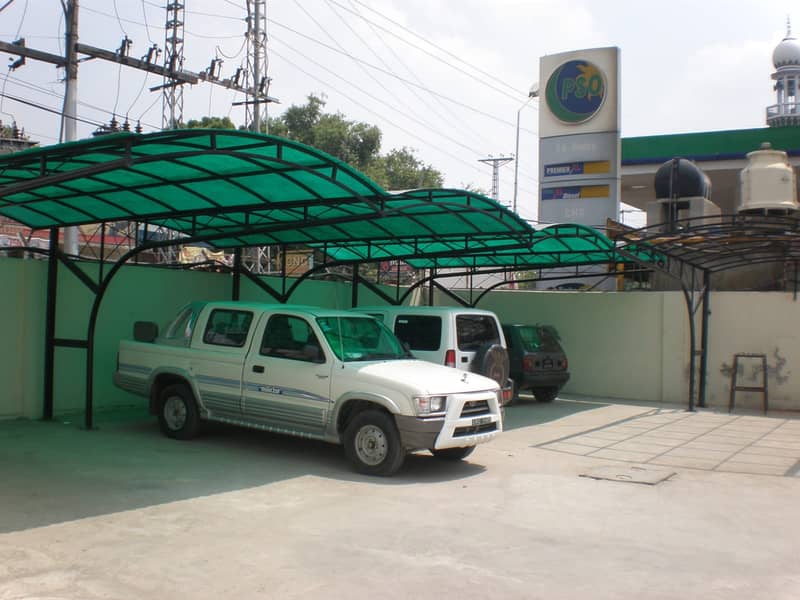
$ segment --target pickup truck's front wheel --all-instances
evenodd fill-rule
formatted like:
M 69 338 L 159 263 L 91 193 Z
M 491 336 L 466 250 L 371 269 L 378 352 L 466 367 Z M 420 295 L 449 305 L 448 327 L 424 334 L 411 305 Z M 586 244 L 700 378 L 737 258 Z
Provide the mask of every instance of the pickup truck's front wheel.
M 191 390 L 186 384 L 171 384 L 162 390 L 159 397 L 159 421 L 162 432 L 167 436 L 175 439 L 186 440 L 195 437 L 199 430 L 200 420 L 196 404 Z
M 345 454 L 354 467 L 358 472 L 370 475 L 389 476 L 393 474 L 402 466 L 405 456 L 405 452 L 401 445 L 399 433 L 392 417 L 387 413 L 373 409 L 368 409 L 355 415 L 346 428 L 344 434 Z

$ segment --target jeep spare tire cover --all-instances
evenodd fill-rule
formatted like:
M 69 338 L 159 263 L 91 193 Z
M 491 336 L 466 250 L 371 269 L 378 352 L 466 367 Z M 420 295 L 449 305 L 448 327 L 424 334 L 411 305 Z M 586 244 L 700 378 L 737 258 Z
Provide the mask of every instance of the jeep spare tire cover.
M 508 380 L 510 367 L 508 354 L 505 348 L 498 344 L 486 344 L 477 351 L 473 363 L 473 368 L 475 372 L 495 380 L 502 388 Z

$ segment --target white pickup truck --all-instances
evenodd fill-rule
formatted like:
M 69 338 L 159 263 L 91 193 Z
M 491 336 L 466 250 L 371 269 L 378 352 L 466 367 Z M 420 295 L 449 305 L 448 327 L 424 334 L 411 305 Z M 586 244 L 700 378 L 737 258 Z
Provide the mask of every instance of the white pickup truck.
M 477 444 L 490 440 L 503 429 L 498 384 L 490 378 L 412 359 L 388 327 L 368 315 L 311 307 L 233 302 L 198 302 L 185 306 L 160 335 L 154 323 L 139 322 L 134 325 L 134 341 L 121 341 L 114 381 L 118 387 L 149 398 L 150 413 L 158 415 L 162 431 L 171 438 L 188 439 L 196 435 L 204 419 L 343 444 L 346 456 L 360 473 L 389 476 L 400 468 L 408 451 L 427 449 L 440 458 L 456 460 L 467 457 Z

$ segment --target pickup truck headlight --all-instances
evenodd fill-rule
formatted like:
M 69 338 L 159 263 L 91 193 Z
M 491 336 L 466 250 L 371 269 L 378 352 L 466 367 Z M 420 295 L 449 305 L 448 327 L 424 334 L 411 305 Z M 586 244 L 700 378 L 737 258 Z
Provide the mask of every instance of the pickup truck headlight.
M 416 409 L 418 415 L 427 415 L 445 412 L 446 408 L 446 396 L 421 396 L 414 398 Z

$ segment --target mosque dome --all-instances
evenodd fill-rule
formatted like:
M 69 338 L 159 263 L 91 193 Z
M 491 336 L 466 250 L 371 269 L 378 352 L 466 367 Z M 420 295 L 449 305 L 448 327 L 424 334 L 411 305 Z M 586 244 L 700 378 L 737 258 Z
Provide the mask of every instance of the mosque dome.
M 787 26 L 787 35 L 776 47 L 773 53 L 773 63 L 775 68 L 779 68 L 783 66 L 794 65 L 800 65 L 800 42 L 792 35 L 790 26 Z

